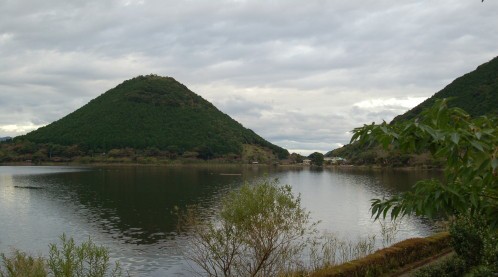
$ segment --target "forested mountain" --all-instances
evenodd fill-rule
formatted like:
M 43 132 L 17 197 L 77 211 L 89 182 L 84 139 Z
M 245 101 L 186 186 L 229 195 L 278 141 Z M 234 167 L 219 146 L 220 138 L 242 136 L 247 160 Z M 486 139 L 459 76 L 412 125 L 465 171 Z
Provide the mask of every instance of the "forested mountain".
M 490 61 L 477 67 L 477 69 L 458 78 L 441 90 L 417 106 L 403 114 L 394 118 L 392 122 L 405 120 L 415 118 L 424 109 L 431 107 L 437 99 L 452 98 L 449 103 L 449 107 L 457 107 L 461 108 L 467 112 L 473 117 L 488 114 L 498 114 L 498 56 Z
M 214 105 L 193 92 L 173 78 L 154 75 L 147 75 L 138 77 L 125 81 L 116 87 L 106 92 L 79 109 L 61 119 L 21 137 L 17 137 L 16 140 L 26 140 L 37 143 L 48 143 L 64 145 L 75 145 L 98 152 L 104 152 L 114 148 L 124 148 L 128 147 L 136 149 L 154 148 L 175 152 L 196 151 L 202 159 L 230 154 L 240 155 L 244 144 L 258 145 L 270 149 L 281 158 L 288 157 L 288 151 L 270 143 L 217 109 Z

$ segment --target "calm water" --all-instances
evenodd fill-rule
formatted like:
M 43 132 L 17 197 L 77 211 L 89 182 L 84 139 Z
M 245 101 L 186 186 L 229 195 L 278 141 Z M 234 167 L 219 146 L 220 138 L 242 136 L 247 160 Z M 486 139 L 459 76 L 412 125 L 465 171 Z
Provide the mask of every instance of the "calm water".
M 254 182 L 261 178 L 278 178 L 281 184 L 291 184 L 295 193 L 300 193 L 304 207 L 311 212 L 315 220 L 321 220 L 320 229 L 352 240 L 374 234 L 379 234 L 380 225 L 370 219 L 370 198 L 385 196 L 408 189 L 413 183 L 422 178 L 436 177 L 438 173 L 422 171 L 365 170 L 341 169 L 312 170 L 308 169 L 279 169 L 256 166 L 239 167 L 235 166 L 215 167 L 104 167 L 100 168 L 82 167 L 15 167 L 5 166 L 0 168 L 0 252 L 9 252 L 12 247 L 34 254 L 48 254 L 48 244 L 57 242 L 60 235 L 65 233 L 79 241 L 92 237 L 95 242 L 109 247 L 112 257 L 119 260 L 132 276 L 189 276 L 188 267 L 181 254 L 188 237 L 176 235 L 174 208 L 196 203 L 203 207 L 207 217 L 215 210 L 220 198 L 228 191 L 246 182 Z M 425 236 L 431 233 L 430 225 L 417 218 L 403 220 L 397 239 L 402 239 L 415 236 Z

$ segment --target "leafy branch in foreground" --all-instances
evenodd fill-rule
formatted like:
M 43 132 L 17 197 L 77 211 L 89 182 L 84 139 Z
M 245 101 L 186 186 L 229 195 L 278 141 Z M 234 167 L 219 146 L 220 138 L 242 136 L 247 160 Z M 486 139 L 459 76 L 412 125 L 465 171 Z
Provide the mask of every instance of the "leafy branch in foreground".
M 416 183 L 411 191 L 386 199 L 373 199 L 371 207 L 372 216 L 385 218 L 390 210 L 391 218 L 412 214 L 430 216 L 445 216 L 451 219 L 450 230 L 453 247 L 458 256 L 464 260 L 466 272 L 473 276 L 496 276 L 498 272 L 498 156 L 498 133 L 497 118 L 483 116 L 473 119 L 464 111 L 458 108 L 447 108 L 447 99 L 437 101 L 433 107 L 423 112 L 420 118 L 410 121 L 389 125 L 384 122 L 378 126 L 374 124 L 355 129 L 352 141 L 363 143 L 378 143 L 387 148 L 399 149 L 406 152 L 430 151 L 434 157 L 445 160 L 445 177 L 443 181 L 435 180 L 423 180 Z
M 390 125 L 385 122 L 377 125 L 373 123 L 354 130 L 351 142 L 358 141 L 363 144 L 371 144 L 378 143 L 388 149 L 397 149 L 411 153 L 429 150 L 435 158 L 440 158 L 446 161 L 444 181 L 434 180 L 423 180 L 416 183 L 412 191 L 406 192 L 387 199 L 372 199 L 372 214 L 377 219 L 381 216 L 385 218 L 389 212 L 392 218 L 412 214 L 430 216 L 441 215 L 448 216 L 461 214 L 476 215 L 484 215 L 489 226 L 493 228 L 498 228 L 498 167 L 498 120 L 494 117 L 483 116 L 476 118 L 471 118 L 463 109 L 447 107 L 447 99 L 437 101 L 433 107 L 424 111 L 419 118 L 410 121 L 400 122 Z

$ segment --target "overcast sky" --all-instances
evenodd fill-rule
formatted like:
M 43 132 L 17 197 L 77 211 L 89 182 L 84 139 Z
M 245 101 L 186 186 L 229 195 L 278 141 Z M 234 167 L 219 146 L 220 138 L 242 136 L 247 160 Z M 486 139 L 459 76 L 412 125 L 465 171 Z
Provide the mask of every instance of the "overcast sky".
M 293 152 L 308 154 L 314 151 L 326 152 L 348 142 L 350 138 L 348 131 L 365 123 L 387 121 L 429 97 L 456 78 L 498 55 L 498 1 L 462 0 L 417 1 L 373 0 L 356 1 L 322 0 L 282 1 L 234 0 L 42 0 L 0 0 L 0 137 L 20 135 L 61 118 L 127 79 L 151 73 L 173 77 L 264 138 Z

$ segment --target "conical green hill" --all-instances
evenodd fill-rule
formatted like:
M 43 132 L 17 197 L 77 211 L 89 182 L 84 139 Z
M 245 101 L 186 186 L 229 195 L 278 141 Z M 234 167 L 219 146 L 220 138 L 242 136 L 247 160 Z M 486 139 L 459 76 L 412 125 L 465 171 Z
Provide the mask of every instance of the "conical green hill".
M 498 114 L 498 56 L 490 61 L 479 66 L 473 71 L 458 78 L 441 90 L 417 106 L 403 114 L 394 118 L 393 122 L 411 119 L 416 117 L 423 110 L 432 106 L 437 99 L 452 98 L 448 105 L 451 107 L 457 107 L 461 108 L 467 112 L 472 116 L 479 116 L 489 114 Z
M 155 75 L 147 75 L 134 78 L 126 81 L 101 95 L 79 109 L 61 119 L 27 134 L 22 138 L 39 143 L 51 143 L 65 145 L 79 145 L 86 148 L 105 151 L 114 148 L 122 148 L 129 147 L 139 149 L 154 147 L 165 150 L 186 151 L 195 151 L 214 157 L 229 154 L 241 154 L 243 144 L 259 145 L 270 149 L 281 158 L 288 156 L 288 151 L 270 143 L 217 109 L 216 107 L 171 77 L 162 77 Z

